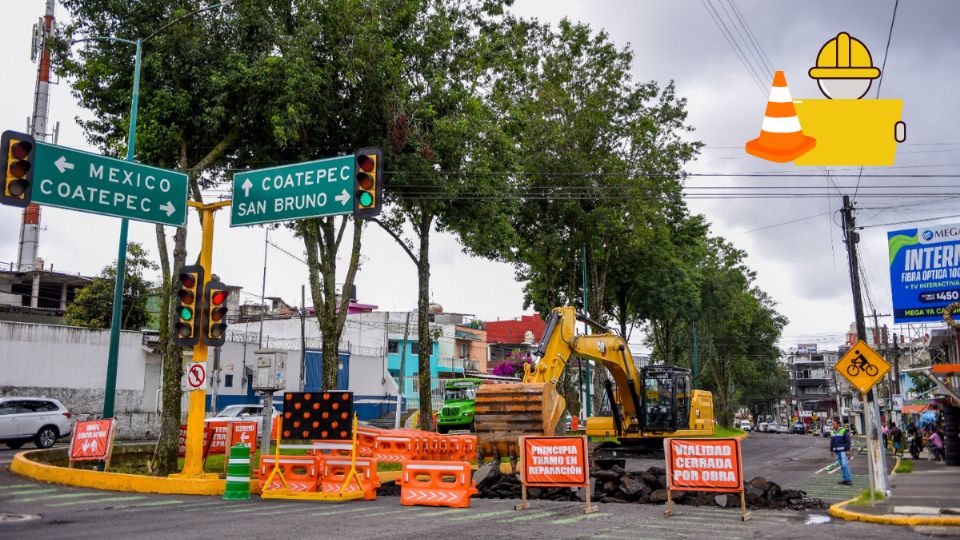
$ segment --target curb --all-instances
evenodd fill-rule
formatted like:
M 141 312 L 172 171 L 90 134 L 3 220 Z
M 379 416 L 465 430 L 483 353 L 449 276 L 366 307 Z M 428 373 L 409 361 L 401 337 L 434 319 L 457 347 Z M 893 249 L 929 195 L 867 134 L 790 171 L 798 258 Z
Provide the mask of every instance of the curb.
M 829 514 L 834 517 L 846 520 L 888 525 L 911 526 L 960 526 L 960 516 L 906 516 L 886 514 L 874 515 L 855 512 L 844 507 L 856 499 L 855 497 L 830 506 Z
M 845 507 L 859 497 L 849 499 L 829 506 L 829 514 L 834 517 L 851 521 L 858 521 L 879 524 L 907 526 L 960 526 L 960 516 L 909 516 L 889 514 L 865 514 L 850 510 Z M 896 474 L 895 470 L 900 463 L 901 457 L 897 455 L 897 461 L 889 478 L 892 483 Z
M 26 451 L 16 454 L 10 466 L 11 471 L 22 476 L 43 482 L 95 489 L 128 492 L 191 495 L 222 495 L 225 488 L 225 480 L 201 479 L 189 479 L 162 477 L 154 477 L 122 473 L 104 472 L 80 469 L 73 469 L 40 463 L 29 459 L 29 455 L 39 451 Z

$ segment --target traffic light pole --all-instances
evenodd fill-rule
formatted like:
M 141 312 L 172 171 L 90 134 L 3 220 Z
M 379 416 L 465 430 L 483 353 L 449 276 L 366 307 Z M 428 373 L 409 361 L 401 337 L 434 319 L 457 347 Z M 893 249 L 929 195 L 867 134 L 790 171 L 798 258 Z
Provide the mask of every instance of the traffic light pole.
M 181 473 L 170 476 L 181 477 L 202 478 L 206 477 L 217 478 L 218 473 L 203 473 L 203 442 L 206 392 L 203 388 L 189 392 L 188 410 L 184 465 Z M 203 291 L 212 277 L 212 254 L 214 234 L 214 213 L 219 209 L 230 205 L 232 201 L 221 201 L 209 204 L 205 204 L 188 201 L 188 205 L 200 211 L 202 223 L 202 242 L 199 261 L 204 271 L 204 282 L 198 285 L 198 290 Z M 193 349 L 192 364 L 205 364 L 208 358 L 208 348 L 204 340 L 200 339 Z

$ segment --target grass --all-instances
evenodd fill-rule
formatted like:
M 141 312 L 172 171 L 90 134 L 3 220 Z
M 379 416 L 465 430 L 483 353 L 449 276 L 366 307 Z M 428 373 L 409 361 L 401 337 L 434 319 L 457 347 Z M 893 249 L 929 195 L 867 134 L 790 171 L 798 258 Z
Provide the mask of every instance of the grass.
M 899 463 L 896 467 L 894 471 L 896 473 L 912 473 L 914 466 L 913 460 L 901 459 Z
M 745 432 L 738 428 L 731 428 L 720 426 L 716 426 L 713 437 L 723 438 L 724 437 L 737 437 L 742 436 Z
M 871 501 L 869 491 L 869 489 L 865 489 L 849 504 L 855 506 L 871 506 Z M 885 494 L 880 491 L 874 491 L 874 501 L 879 501 L 885 499 Z

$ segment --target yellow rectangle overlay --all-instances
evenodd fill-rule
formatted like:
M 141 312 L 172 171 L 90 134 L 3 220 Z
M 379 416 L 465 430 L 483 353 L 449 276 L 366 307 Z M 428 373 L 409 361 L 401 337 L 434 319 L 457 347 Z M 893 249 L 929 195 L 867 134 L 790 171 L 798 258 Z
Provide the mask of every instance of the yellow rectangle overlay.
M 803 133 L 816 139 L 816 147 L 795 160 L 795 165 L 806 166 L 889 166 L 894 164 L 897 142 L 895 138 L 896 123 L 901 120 L 903 101 L 898 99 L 862 99 L 858 100 L 838 99 L 798 99 L 794 101 Z

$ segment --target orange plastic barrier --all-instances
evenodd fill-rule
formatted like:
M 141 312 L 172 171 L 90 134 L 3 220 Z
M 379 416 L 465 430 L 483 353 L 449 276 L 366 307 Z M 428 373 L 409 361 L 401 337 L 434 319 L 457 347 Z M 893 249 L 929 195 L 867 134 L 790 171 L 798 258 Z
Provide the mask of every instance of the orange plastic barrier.
M 464 461 L 419 461 L 415 462 L 404 462 L 401 475 L 397 482 L 401 485 L 401 505 L 439 506 L 455 508 L 470 508 L 470 497 L 478 492 L 472 480 L 472 472 L 470 464 Z
M 321 490 L 326 493 L 335 493 L 340 492 L 351 468 L 351 460 L 347 458 L 327 458 L 324 463 L 321 478 Z M 369 458 L 357 458 L 356 463 L 356 468 L 362 482 L 363 500 L 376 500 L 376 490 L 380 486 L 379 477 L 377 473 L 377 462 Z M 349 483 L 344 490 L 344 493 L 351 493 L 361 489 L 355 480 Z
M 358 447 L 358 455 L 362 457 L 372 457 L 375 451 L 377 438 L 382 435 L 386 435 L 386 431 L 378 428 L 366 427 L 360 427 L 357 429 Z
M 402 462 L 414 458 L 414 444 L 412 438 L 408 436 L 378 436 L 374 452 L 374 456 L 377 461 L 386 462 Z
M 473 435 L 460 435 L 461 445 L 461 450 L 458 459 L 466 461 L 472 461 L 477 459 L 477 436 Z
M 280 456 L 279 465 L 290 491 L 301 491 L 306 492 L 317 491 L 319 480 L 319 474 L 325 458 L 316 456 Z M 259 470 L 260 486 L 263 491 L 265 482 L 272 470 L 277 459 L 274 455 L 263 455 L 260 460 Z M 275 476 L 268 489 L 282 489 L 283 485 L 280 479 Z
M 321 457 L 325 456 L 350 457 L 352 450 L 352 441 L 314 441 L 311 443 L 312 449 L 309 453 Z

